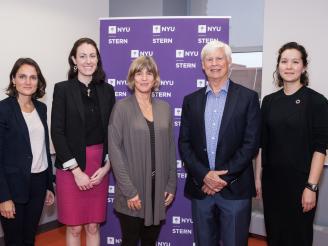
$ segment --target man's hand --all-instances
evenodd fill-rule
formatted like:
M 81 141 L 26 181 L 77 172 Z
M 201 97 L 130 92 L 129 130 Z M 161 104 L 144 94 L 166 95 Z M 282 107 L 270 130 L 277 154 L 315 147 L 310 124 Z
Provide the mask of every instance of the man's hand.
M 213 192 L 215 193 L 221 191 L 227 184 L 227 182 L 220 178 L 220 176 L 225 175 L 229 172 L 227 170 L 215 171 L 214 170 L 208 172 L 203 181 L 204 181 L 204 185 L 202 188 L 203 191 L 207 194 L 212 194 Z
M 211 195 L 213 195 L 217 192 L 207 186 L 205 183 L 202 187 L 202 190 L 205 194 L 213 196 Z

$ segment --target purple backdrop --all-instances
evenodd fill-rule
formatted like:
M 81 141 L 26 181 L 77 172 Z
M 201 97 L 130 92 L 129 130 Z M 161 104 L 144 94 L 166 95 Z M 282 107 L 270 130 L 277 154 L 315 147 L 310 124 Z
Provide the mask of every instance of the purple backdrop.
M 179 131 L 182 101 L 184 96 L 197 89 L 205 86 L 205 78 L 201 68 L 200 53 L 202 47 L 208 42 L 214 39 L 229 43 L 229 17 L 203 17 L 179 18 L 173 17 L 171 18 L 113 18 L 100 20 L 100 48 L 102 59 L 108 82 L 114 86 L 116 95 L 118 100 L 128 95 L 126 83 L 126 78 L 129 66 L 132 60 L 138 56 L 147 55 L 153 56 L 157 63 L 160 71 L 161 83 L 160 91 L 152 95 L 170 102 L 175 127 L 176 143 Z M 166 222 L 162 229 L 157 246 L 193 245 L 191 210 L 190 201 L 184 197 L 183 191 L 186 175 L 177 150 L 177 173 L 178 183 L 176 197 L 173 204 L 168 210 Z M 120 245 L 121 239 L 119 222 L 113 212 L 114 186 L 115 182 L 111 173 L 110 178 L 107 221 L 101 228 L 102 245 Z

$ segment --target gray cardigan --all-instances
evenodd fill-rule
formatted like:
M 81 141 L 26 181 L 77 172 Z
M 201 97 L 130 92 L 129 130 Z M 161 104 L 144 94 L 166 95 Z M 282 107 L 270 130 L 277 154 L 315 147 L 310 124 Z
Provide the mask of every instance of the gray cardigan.
M 153 112 L 155 135 L 155 156 L 156 164 L 154 217 L 152 210 L 152 204 L 151 191 L 152 187 L 151 170 L 151 152 L 149 128 L 136 100 L 135 94 L 116 103 L 110 117 L 108 132 L 109 154 L 116 180 L 114 207 L 116 211 L 130 216 L 144 218 L 146 226 L 159 224 L 161 220 L 165 220 L 166 209 L 164 205 L 164 192 L 175 194 L 176 186 L 176 157 L 171 112 L 168 103 L 156 99 L 152 99 Z M 138 211 L 132 211 L 127 206 L 127 200 L 138 194 L 141 200 L 142 208 Z

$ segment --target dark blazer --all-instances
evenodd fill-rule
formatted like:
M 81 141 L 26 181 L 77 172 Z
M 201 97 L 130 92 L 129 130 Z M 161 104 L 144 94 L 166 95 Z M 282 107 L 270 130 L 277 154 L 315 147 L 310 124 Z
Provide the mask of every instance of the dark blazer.
M 252 163 L 252 159 L 257 153 L 259 147 L 260 133 L 260 109 L 258 96 L 256 92 L 230 81 L 228 92 L 223 115 L 220 130 L 216 153 L 216 163 L 215 170 L 228 170 L 228 174 L 221 177 L 228 182 L 228 186 L 219 192 L 227 199 L 246 199 L 255 195 L 254 177 Z M 181 157 L 184 163 L 188 174 L 185 186 L 185 194 L 189 197 L 197 199 L 203 199 L 206 195 L 201 189 L 203 185 L 203 179 L 210 170 L 206 147 L 205 121 L 204 117 L 206 102 L 206 87 L 184 97 L 182 110 L 181 125 L 179 137 L 179 149 Z
M 73 79 L 55 84 L 53 99 L 51 119 L 51 134 L 56 154 L 55 166 L 61 169 L 63 168 L 62 164 L 74 157 L 82 170 L 85 170 L 86 162 L 86 154 L 85 125 L 86 118 L 85 120 L 84 108 L 79 83 L 77 79 Z M 107 133 L 110 114 L 115 103 L 115 95 L 113 87 L 107 83 L 96 83 L 96 89 L 101 115 L 101 122 L 104 132 L 104 147 L 103 160 L 104 160 L 108 147 Z
M 24 203 L 28 201 L 29 194 L 32 162 L 33 159 L 28 129 L 19 105 L 15 97 L 8 97 L 0 102 L 0 202 L 11 200 L 18 203 Z M 49 138 L 47 122 L 47 110 L 45 104 L 36 100 L 32 100 L 44 127 L 46 148 L 48 160 L 48 180 L 47 189 L 52 191 L 54 191 L 52 181 L 52 163 L 49 148 Z

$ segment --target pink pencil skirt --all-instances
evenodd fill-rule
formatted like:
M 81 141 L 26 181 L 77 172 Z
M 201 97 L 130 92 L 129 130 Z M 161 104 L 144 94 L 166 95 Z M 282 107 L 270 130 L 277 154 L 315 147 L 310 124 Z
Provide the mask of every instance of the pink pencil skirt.
M 80 225 L 92 223 L 99 223 L 104 222 L 106 218 L 108 189 L 109 178 L 107 173 L 99 185 L 95 186 L 91 189 L 85 191 L 81 191 L 76 184 L 73 175 L 70 171 L 64 171 L 60 169 L 56 169 L 56 192 L 58 211 L 58 220 L 62 223 L 68 225 Z M 85 173 L 90 176 L 100 167 L 101 167 L 103 151 L 103 144 L 99 144 L 86 147 L 86 168 Z

